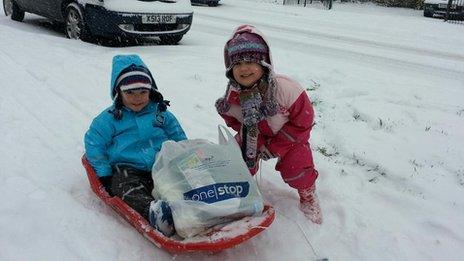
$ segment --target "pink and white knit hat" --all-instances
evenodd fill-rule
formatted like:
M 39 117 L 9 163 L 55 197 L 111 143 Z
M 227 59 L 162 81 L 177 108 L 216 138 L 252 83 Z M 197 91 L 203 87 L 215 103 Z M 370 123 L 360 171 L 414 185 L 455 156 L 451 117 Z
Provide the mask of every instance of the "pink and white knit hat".
M 234 65 L 238 62 L 242 61 L 246 61 L 260 63 L 263 61 L 270 64 L 269 51 L 267 44 L 259 35 L 252 33 L 248 32 L 244 32 L 235 35 L 227 44 L 225 49 L 226 53 L 226 59 L 227 71 L 231 70 Z

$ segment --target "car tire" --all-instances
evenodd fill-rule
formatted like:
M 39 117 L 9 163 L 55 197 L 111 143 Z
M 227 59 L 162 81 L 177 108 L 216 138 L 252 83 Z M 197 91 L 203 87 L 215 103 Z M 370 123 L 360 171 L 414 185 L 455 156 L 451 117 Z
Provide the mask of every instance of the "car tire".
M 19 8 L 19 6 L 12 0 L 3 0 L 3 6 L 4 12 L 6 16 L 11 16 L 11 18 L 12 20 L 20 22 L 23 21 L 25 14 L 25 12 Z
M 209 1 L 208 6 L 213 7 L 214 7 L 218 6 L 218 2 L 210 2 Z
M 90 37 L 90 35 L 86 25 L 81 7 L 75 3 L 72 3 L 67 6 L 65 16 L 65 29 L 64 27 L 66 37 L 70 39 L 74 39 L 88 40 Z
M 160 40 L 160 44 L 163 45 L 175 45 L 179 43 L 183 36 L 184 35 L 162 35 L 164 36 L 159 36 Z
M 7 17 L 11 15 L 12 14 L 13 2 L 12 0 L 3 0 L 3 8 L 5 16 L 7 16 Z

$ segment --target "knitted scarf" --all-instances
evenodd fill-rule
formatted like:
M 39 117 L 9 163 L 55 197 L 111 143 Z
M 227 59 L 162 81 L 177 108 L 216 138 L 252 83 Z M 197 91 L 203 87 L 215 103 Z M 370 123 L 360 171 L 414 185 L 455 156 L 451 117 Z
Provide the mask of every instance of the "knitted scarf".
M 231 87 L 235 88 L 239 92 L 240 104 L 242 111 L 243 120 L 242 129 L 242 147 L 242 155 L 249 169 L 256 167 L 257 157 L 257 142 L 259 133 L 258 124 L 263 119 L 276 115 L 278 107 L 275 97 L 276 85 L 275 78 L 270 74 L 265 74 L 254 86 L 246 89 L 238 84 L 235 80 L 231 79 L 228 85 L 225 96 L 217 100 L 215 105 L 218 113 L 225 114 L 230 108 L 230 103 L 226 100 Z

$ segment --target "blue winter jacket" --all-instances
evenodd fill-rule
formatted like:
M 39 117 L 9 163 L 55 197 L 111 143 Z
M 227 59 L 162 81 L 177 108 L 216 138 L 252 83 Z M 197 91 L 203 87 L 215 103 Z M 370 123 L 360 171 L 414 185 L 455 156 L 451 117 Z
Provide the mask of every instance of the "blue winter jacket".
M 85 144 L 86 156 L 99 177 L 112 176 L 112 167 L 120 164 L 129 165 L 141 170 L 150 171 L 163 142 L 169 140 L 179 141 L 187 139 L 185 133 L 174 115 L 168 111 L 159 112 L 157 103 L 152 101 L 139 112 L 135 112 L 124 106 L 122 119 L 116 120 L 112 112 L 116 108 L 114 104 L 106 109 L 95 118 L 91 124 L 89 129 L 85 135 Z M 111 92 L 113 95 L 114 82 L 121 71 L 132 64 L 146 66 L 137 55 L 129 56 L 116 56 L 113 60 L 113 66 Z M 159 120 L 164 117 L 164 121 Z

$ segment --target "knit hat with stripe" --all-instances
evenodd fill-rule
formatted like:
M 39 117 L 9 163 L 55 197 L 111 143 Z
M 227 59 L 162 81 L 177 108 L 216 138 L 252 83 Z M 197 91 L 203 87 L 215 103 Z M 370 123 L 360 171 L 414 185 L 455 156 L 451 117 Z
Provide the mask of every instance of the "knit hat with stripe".
M 119 76 L 116 80 L 116 90 L 126 91 L 130 90 L 143 89 L 147 89 L 149 90 L 156 89 L 156 85 L 155 85 L 149 72 L 147 69 L 141 66 L 135 66 L 133 65 L 124 70 Z

